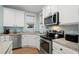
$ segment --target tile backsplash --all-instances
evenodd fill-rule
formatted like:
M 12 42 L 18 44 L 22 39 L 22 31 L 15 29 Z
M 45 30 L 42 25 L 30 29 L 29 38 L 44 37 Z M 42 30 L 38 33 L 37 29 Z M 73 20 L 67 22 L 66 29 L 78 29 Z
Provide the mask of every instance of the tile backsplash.
M 23 32 L 23 28 L 21 27 L 4 27 L 5 29 L 7 28 L 11 31 L 9 32 Z
M 64 25 L 60 26 L 65 32 L 66 33 L 74 34 L 78 34 L 78 25 L 76 24 L 74 25 Z
M 64 30 L 65 33 L 75 34 L 79 34 L 78 33 L 79 28 L 78 30 L 78 24 L 74 24 L 72 25 L 61 25 L 57 26 L 56 30 L 57 29 Z M 50 27 L 48 28 L 52 30 L 54 29 L 54 26 L 52 26 Z

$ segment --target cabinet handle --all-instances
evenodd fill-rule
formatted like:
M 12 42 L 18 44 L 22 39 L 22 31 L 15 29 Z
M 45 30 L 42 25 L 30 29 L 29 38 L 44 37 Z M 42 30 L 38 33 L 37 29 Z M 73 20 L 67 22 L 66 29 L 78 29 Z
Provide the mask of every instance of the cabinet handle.
M 59 24 L 61 23 L 60 21 Z
M 52 50 L 54 50 L 53 48 Z
M 60 48 L 61 51 L 64 49 Z

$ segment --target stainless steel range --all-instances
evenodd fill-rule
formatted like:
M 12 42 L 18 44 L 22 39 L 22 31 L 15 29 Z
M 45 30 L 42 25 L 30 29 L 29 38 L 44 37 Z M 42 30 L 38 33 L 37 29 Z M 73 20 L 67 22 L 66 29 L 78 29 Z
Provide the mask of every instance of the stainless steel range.
M 63 32 L 59 33 L 61 32 L 55 32 L 49 33 L 49 32 L 45 35 L 41 35 L 40 38 L 41 36 L 40 47 L 41 47 L 40 51 L 45 54 L 52 54 L 52 48 L 53 50 L 52 43 L 53 45 L 52 41 L 57 38 L 61 38 L 64 37 L 64 33 Z M 58 37 L 54 37 L 57 35 L 58 35 Z
M 41 40 L 40 44 L 42 53 L 49 54 L 47 53 L 51 54 L 52 52 L 52 41 L 48 40 L 44 38 L 41 38 Z

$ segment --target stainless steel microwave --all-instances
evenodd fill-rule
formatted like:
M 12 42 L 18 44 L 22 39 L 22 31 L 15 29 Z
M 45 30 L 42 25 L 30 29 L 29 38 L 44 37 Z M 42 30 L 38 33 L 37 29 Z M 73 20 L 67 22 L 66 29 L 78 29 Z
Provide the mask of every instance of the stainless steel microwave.
M 59 12 L 58 12 L 54 13 L 54 14 L 50 16 L 45 18 L 44 20 L 44 24 L 47 25 L 58 25 L 59 23 Z

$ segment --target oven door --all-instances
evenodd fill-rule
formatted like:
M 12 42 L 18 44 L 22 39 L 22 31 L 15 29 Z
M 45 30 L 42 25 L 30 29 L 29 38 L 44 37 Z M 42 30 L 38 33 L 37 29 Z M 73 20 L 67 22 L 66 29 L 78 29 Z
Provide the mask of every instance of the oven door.
M 45 54 L 51 54 L 52 52 L 52 41 L 44 39 L 43 37 L 40 42 L 40 47 L 41 47 L 40 51 Z

